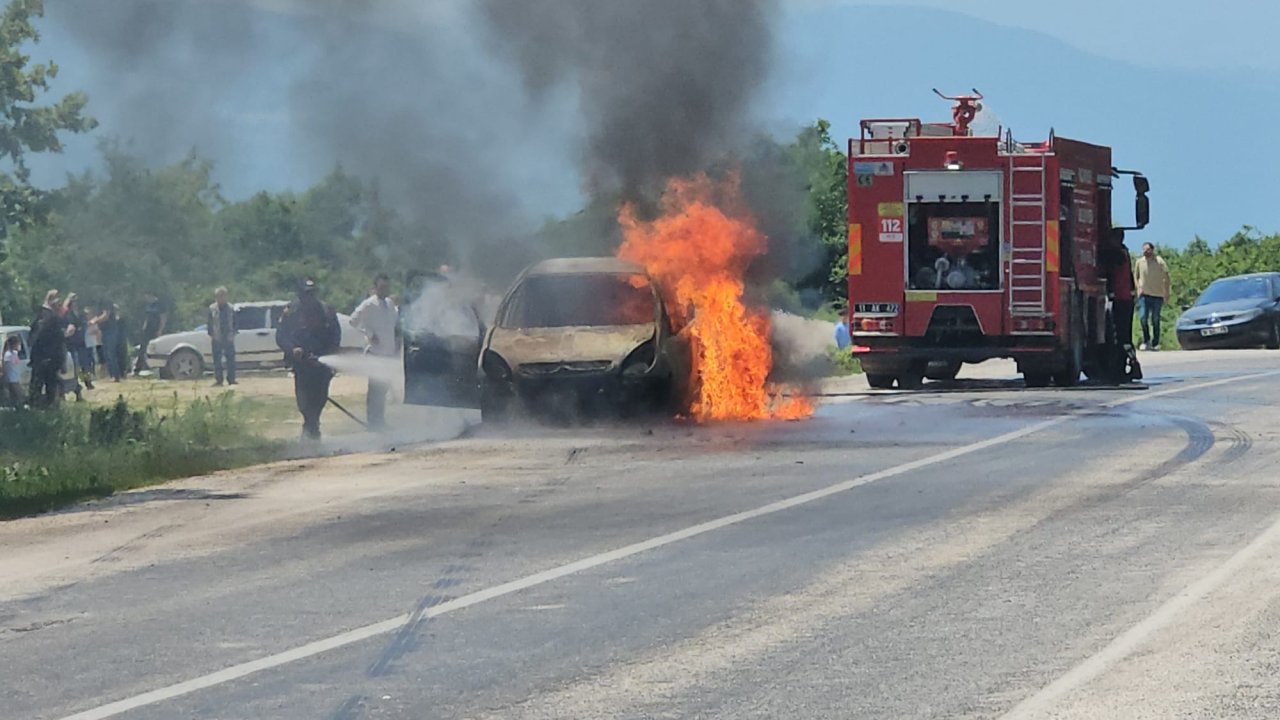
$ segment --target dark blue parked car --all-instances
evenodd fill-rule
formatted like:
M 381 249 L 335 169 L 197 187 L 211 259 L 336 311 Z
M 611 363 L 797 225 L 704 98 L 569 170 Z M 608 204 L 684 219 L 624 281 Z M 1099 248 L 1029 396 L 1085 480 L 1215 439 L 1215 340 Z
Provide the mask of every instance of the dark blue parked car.
M 1201 294 L 1194 305 L 1186 309 L 1177 322 L 1177 335 L 1180 345 L 1185 349 L 1266 347 L 1270 349 L 1280 349 L 1280 271 L 1237 276 L 1216 280 Z

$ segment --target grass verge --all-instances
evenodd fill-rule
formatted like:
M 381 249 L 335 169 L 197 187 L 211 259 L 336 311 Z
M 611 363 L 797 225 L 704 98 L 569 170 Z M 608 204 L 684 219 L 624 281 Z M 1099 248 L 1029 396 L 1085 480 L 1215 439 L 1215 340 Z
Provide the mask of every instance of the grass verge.
M 182 403 L 175 394 L 172 401 L 135 409 L 122 397 L 112 404 L 95 407 L 69 403 L 50 411 L 0 411 L 0 518 L 10 518 L 48 511 L 77 500 L 98 497 L 167 480 L 270 461 L 283 455 L 284 443 L 262 437 L 245 418 L 253 413 L 252 402 L 229 393 Z

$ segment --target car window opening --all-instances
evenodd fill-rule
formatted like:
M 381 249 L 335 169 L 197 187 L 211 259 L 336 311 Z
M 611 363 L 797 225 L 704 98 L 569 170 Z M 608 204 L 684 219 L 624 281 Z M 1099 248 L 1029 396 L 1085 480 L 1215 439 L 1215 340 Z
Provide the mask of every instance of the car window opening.
M 648 279 L 642 275 L 566 275 L 537 275 L 526 278 L 511 299 L 502 319 L 501 326 L 511 328 L 597 327 L 635 325 L 654 322 L 657 313 L 656 298 Z

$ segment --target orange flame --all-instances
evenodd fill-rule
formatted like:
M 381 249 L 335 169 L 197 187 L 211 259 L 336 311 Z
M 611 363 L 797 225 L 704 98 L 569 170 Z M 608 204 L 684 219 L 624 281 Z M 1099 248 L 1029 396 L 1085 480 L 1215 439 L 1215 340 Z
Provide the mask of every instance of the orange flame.
M 812 415 L 813 403 L 797 394 L 786 398 L 782 389 L 767 382 L 773 364 L 769 314 L 744 305 L 744 275 L 751 261 L 766 251 L 766 241 L 742 202 L 736 176 L 718 184 L 703 175 L 691 179 L 670 179 L 663 197 L 660 217 L 650 222 L 638 219 L 634 206 L 624 205 L 618 217 L 625 237 L 617 255 L 644 266 L 659 283 L 676 331 L 689 338 L 693 366 L 689 415 L 699 423 L 712 420 L 799 419 Z

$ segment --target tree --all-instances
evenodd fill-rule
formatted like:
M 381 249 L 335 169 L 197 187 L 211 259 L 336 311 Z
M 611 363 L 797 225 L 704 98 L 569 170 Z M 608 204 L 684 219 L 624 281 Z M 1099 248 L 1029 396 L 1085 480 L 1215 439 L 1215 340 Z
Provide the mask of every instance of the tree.
M 830 136 L 830 123 L 820 119 L 813 124 L 803 127 L 789 143 L 783 144 L 768 136 L 757 137 L 742 163 L 742 185 L 744 197 L 769 241 L 769 254 L 752 268 L 757 283 L 779 279 L 797 289 L 809 308 L 846 297 L 847 245 L 845 157 Z
M 23 52 L 23 47 L 40 39 L 32 19 L 43 16 L 44 0 L 11 0 L 0 15 L 0 155 L 7 161 L 0 171 L 0 238 L 7 236 L 9 230 L 25 228 L 40 220 L 44 212 L 43 193 L 30 186 L 30 174 L 25 161 L 27 153 L 58 152 L 62 150 L 60 132 L 85 132 L 96 126 L 96 121 L 83 112 L 88 99 L 81 93 L 72 93 L 49 105 L 36 105 L 37 98 L 48 90 L 50 80 L 56 76 L 58 68 L 54 63 L 30 64 L 30 57 Z M 7 248 L 0 244 L 0 307 L 11 313 L 22 306 L 17 279 L 6 262 Z

